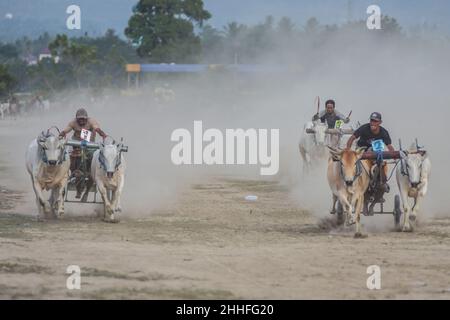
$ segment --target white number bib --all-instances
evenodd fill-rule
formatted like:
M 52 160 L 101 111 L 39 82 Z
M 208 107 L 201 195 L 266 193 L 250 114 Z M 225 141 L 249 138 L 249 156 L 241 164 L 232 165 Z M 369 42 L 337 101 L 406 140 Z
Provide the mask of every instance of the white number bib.
M 91 139 L 92 132 L 88 130 L 84 129 L 81 129 L 81 134 L 80 136 L 82 140 L 87 141 L 89 142 Z

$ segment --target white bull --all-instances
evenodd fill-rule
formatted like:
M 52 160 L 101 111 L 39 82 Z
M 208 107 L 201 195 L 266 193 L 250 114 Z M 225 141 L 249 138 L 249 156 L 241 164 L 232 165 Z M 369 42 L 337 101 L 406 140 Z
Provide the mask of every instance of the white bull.
M 10 104 L 8 103 L 0 103 L 0 119 L 3 120 L 4 120 L 6 116 L 10 113 Z
M 318 160 L 325 159 L 328 153 L 326 146 L 326 131 L 328 127 L 325 123 L 321 123 L 320 121 L 315 121 L 308 124 L 305 127 L 299 143 L 299 149 L 303 162 L 303 168 L 304 172 L 311 168 L 313 163 L 317 163 Z M 313 133 L 307 133 L 307 129 L 313 131 Z
M 364 195 L 369 185 L 370 176 L 369 178 L 370 163 L 366 160 L 360 160 L 365 149 L 358 149 L 357 151 L 345 150 L 341 150 L 330 148 L 331 156 L 328 165 L 327 177 L 330 188 L 332 192 L 332 213 L 336 213 L 335 205 L 338 200 L 343 208 L 347 225 L 356 224 L 356 229 L 355 238 L 363 237 L 361 230 L 360 216 L 364 201 Z
M 65 141 L 50 133 L 45 134 L 43 132 L 38 138 L 32 141 L 27 150 L 26 155 L 26 167 L 31 179 L 33 188 L 36 196 L 36 200 L 38 208 L 38 220 L 46 219 L 50 214 L 53 217 L 61 217 L 64 213 L 64 192 L 69 176 L 70 162 L 67 154 L 65 151 Z M 51 191 L 50 199 L 44 199 L 43 190 Z
M 121 205 L 120 200 L 124 184 L 125 166 L 125 160 L 122 153 L 123 144 L 113 144 L 101 145 L 99 150 L 96 151 L 93 156 L 91 168 L 91 174 L 102 197 L 104 204 L 104 213 L 103 220 L 107 222 L 118 222 L 114 214 L 121 211 Z
M 425 151 L 421 152 L 416 150 L 415 152 L 402 152 L 402 157 L 400 165 L 397 166 L 396 177 L 402 203 L 404 216 L 404 222 L 402 231 L 407 232 L 414 231 L 411 222 L 415 223 L 420 205 L 427 192 L 428 188 L 429 177 L 431 172 L 431 163 L 426 152 Z M 411 209 L 408 199 L 413 197 L 414 201 L 414 204 Z

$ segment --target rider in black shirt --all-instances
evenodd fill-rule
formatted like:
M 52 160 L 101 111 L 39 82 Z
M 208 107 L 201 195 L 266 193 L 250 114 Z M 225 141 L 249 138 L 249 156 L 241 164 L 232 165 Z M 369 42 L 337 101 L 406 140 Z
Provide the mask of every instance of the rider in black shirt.
M 382 118 L 381 113 L 375 112 L 370 115 L 370 123 L 364 125 L 357 129 L 348 141 L 347 144 L 347 150 L 350 150 L 354 141 L 359 138 L 357 145 L 360 147 L 364 147 L 368 149 L 372 147 L 372 142 L 378 140 L 382 140 L 389 151 L 395 151 L 392 145 L 392 141 L 388 132 L 385 128 L 381 127 Z M 384 192 L 389 192 L 390 188 L 387 182 L 388 167 L 386 162 L 383 162 L 381 171 L 382 183 L 381 187 Z M 365 201 L 364 210 L 366 212 L 373 211 L 373 204 L 369 210 L 368 206 L 368 200 L 366 197 Z M 373 161 L 371 165 L 376 165 Z M 383 201 L 382 194 L 380 200 Z
M 390 137 L 389 133 L 386 129 L 381 126 L 382 120 L 381 114 L 377 112 L 371 113 L 370 122 L 358 128 L 350 138 L 347 143 L 347 149 L 351 149 L 353 142 L 357 139 L 359 139 L 357 143 L 358 147 L 362 147 L 369 148 L 372 146 L 372 142 L 376 140 L 382 140 L 388 149 L 390 151 L 394 151 L 394 147 L 392 145 L 392 141 Z

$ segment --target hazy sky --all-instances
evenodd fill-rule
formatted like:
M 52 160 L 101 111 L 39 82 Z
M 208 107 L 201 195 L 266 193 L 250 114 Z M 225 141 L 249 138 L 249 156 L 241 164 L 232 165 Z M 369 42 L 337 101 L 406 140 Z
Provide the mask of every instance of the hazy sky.
M 380 6 L 382 14 L 386 14 L 397 18 L 403 26 L 408 27 L 426 22 L 430 25 L 436 24 L 439 29 L 446 32 L 450 32 L 450 0 L 444 0 L 323 0 L 247 0 L 243 1 L 239 0 L 205 0 L 206 7 L 212 12 L 213 16 L 211 23 L 216 26 L 222 26 L 232 19 L 241 22 L 254 23 L 262 21 L 265 15 L 273 15 L 277 17 L 288 16 L 292 18 L 296 23 L 302 25 L 309 17 L 316 16 L 321 22 L 329 24 L 339 24 L 346 21 L 349 14 L 349 2 L 352 17 L 356 19 L 364 19 L 368 16 L 366 13 L 367 7 L 372 4 L 376 4 Z
M 372 4 L 376 4 L 380 6 L 383 13 L 397 18 L 402 26 L 407 30 L 412 26 L 426 23 L 437 26 L 438 30 L 450 35 L 450 0 L 445 0 L 287 0 L 204 0 L 207 9 L 212 13 L 213 18 L 208 22 L 216 27 L 220 28 L 230 21 L 251 24 L 262 22 L 267 15 L 272 15 L 277 18 L 288 15 L 298 26 L 302 26 L 309 17 L 315 16 L 324 24 L 339 24 L 347 21 L 349 14 L 349 3 L 351 3 L 350 10 L 353 19 L 365 19 L 367 7 Z M 15 19 L 39 21 L 32 26 L 40 31 L 47 29 L 50 31 L 59 32 L 58 28 L 65 28 L 65 22 L 67 15 L 65 11 L 69 4 L 78 4 L 82 10 L 82 20 L 89 31 L 96 30 L 95 34 L 102 33 L 109 27 L 116 29 L 121 35 L 131 14 L 132 7 L 138 0 L 0 0 L 0 25 L 8 20 L 6 15 L 10 13 L 14 16 L 9 22 L 17 21 Z M 11 26 L 11 32 L 27 32 L 21 28 L 17 29 Z

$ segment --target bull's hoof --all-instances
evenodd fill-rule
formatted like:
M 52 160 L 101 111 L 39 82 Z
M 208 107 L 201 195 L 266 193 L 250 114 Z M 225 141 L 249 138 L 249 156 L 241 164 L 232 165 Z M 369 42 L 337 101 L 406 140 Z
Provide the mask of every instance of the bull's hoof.
M 52 206 L 48 203 L 46 203 L 43 208 L 44 215 L 47 216 L 51 215 L 53 212 Z
M 114 219 L 103 218 L 102 221 L 106 223 L 116 224 L 120 222 L 120 220 L 116 218 Z
M 43 216 L 45 220 L 52 220 L 56 219 L 56 214 L 52 211 L 48 212 L 44 212 L 44 215 Z
M 352 217 L 351 217 L 347 219 L 345 224 L 346 224 L 347 227 L 349 227 L 355 224 L 356 224 L 356 220 Z
M 368 238 L 368 235 L 360 233 L 361 232 L 358 232 L 354 234 L 354 238 L 357 239 L 363 239 Z
M 409 233 L 413 232 L 413 228 L 410 226 L 404 226 L 402 230 L 402 232 Z

